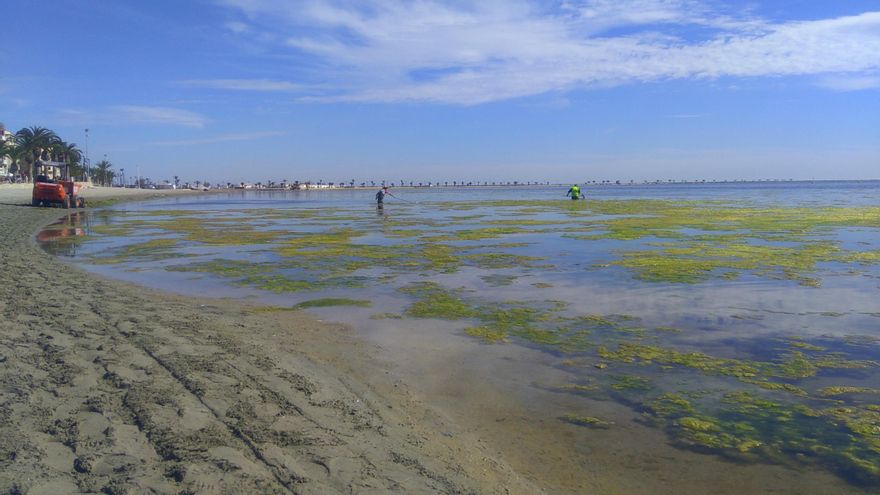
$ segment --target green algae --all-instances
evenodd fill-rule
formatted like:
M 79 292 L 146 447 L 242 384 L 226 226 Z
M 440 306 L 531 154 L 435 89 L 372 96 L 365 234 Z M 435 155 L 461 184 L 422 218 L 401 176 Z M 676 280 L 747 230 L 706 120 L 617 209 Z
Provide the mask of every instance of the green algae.
M 708 355 L 696 352 L 682 352 L 643 344 L 624 342 L 619 344 L 615 350 L 610 350 L 604 346 L 598 347 L 597 354 L 604 359 L 626 363 L 647 364 L 675 365 L 695 369 L 705 373 L 743 378 L 750 378 L 758 376 L 761 372 L 760 365 L 750 363 L 734 359 L 722 358 L 715 358 Z
M 479 311 L 459 297 L 444 289 L 438 284 L 430 282 L 424 283 L 412 284 L 398 290 L 403 293 L 417 296 L 420 298 L 405 310 L 405 314 L 412 317 L 421 318 L 460 319 L 467 318 L 478 318 Z
M 497 287 L 508 286 L 512 285 L 517 278 L 517 276 L 497 274 L 492 274 L 479 277 L 487 284 L 492 287 Z
M 653 328 L 655 332 L 674 333 L 681 333 L 681 330 L 679 328 L 668 326 L 658 326 Z
M 813 351 L 820 352 L 827 350 L 823 347 L 819 346 L 802 341 L 798 339 L 790 338 L 791 339 L 787 342 L 789 346 L 806 351 Z
M 797 380 L 816 376 L 822 369 L 860 369 L 875 368 L 879 366 L 877 362 L 860 360 L 850 360 L 839 354 L 827 353 L 808 356 L 798 351 L 791 352 L 784 355 L 778 361 L 751 361 L 729 358 L 718 358 L 697 352 L 683 352 L 671 349 L 630 342 L 622 342 L 613 351 L 602 345 L 597 350 L 598 355 L 606 360 L 645 365 L 654 364 L 690 368 L 706 374 L 733 377 L 744 383 L 756 385 L 764 389 L 784 391 L 797 395 L 807 395 L 802 389 L 792 384 L 772 380 L 777 379 Z
M 445 244 L 428 244 L 422 246 L 418 253 L 419 257 L 425 260 L 425 264 L 417 261 L 412 264 L 418 268 L 424 267 L 428 269 L 442 273 L 450 273 L 455 271 L 461 266 L 461 260 L 458 256 L 461 250 Z
M 601 386 L 594 384 L 585 385 L 583 384 L 566 384 L 555 388 L 556 391 L 579 394 L 593 396 L 595 392 L 601 390 Z
M 468 327 L 463 330 L 468 335 L 479 339 L 486 343 L 492 344 L 493 343 L 499 343 L 508 341 L 508 332 L 502 329 L 497 328 L 490 326 L 484 325 L 482 326 Z
M 620 391 L 647 391 L 653 388 L 651 381 L 643 377 L 632 375 L 615 375 L 611 377 L 612 383 L 611 388 Z
M 544 259 L 540 257 L 518 255 L 507 253 L 474 253 L 460 255 L 458 259 L 468 263 L 470 265 L 486 269 L 496 269 L 526 267 L 533 267 L 532 262 Z
M 424 239 L 427 241 L 434 242 L 457 241 L 472 241 L 488 239 L 493 239 L 508 235 L 535 232 L 519 227 L 485 227 L 487 228 L 457 230 L 442 234 L 433 235 Z
M 182 253 L 175 251 L 179 244 L 179 239 L 160 238 L 127 245 L 110 251 L 109 254 L 104 254 L 100 256 L 92 256 L 91 262 L 97 264 L 118 264 L 130 261 L 155 261 L 189 257 L 194 255 Z
M 675 242 L 662 243 L 650 249 L 618 250 L 619 258 L 601 266 L 618 266 L 631 271 L 636 278 L 653 282 L 696 283 L 715 278 L 733 280 L 745 273 L 761 277 L 793 280 L 803 285 L 816 287 L 822 283 L 816 272 L 819 263 L 875 263 L 880 251 L 842 251 L 836 243 L 812 238 L 837 227 L 876 227 L 880 212 L 879 208 L 844 208 L 758 207 L 708 201 L 637 200 L 603 201 L 591 200 L 572 205 L 563 202 L 489 201 L 439 205 L 448 209 L 493 208 L 515 208 L 512 212 L 550 212 L 583 218 L 581 228 L 592 232 L 587 238 L 626 240 L 657 238 Z M 481 253 L 467 252 L 462 247 L 442 244 L 449 241 L 470 241 L 544 232 L 571 235 L 571 228 L 561 228 L 572 220 L 525 218 L 484 220 L 482 215 L 452 217 L 446 225 L 479 219 L 484 227 L 437 232 L 440 222 L 412 218 L 393 220 L 383 227 L 384 235 L 415 241 L 409 245 L 379 246 L 356 243 L 363 232 L 348 228 L 313 234 L 297 234 L 256 228 L 242 224 L 243 217 L 254 221 L 280 218 L 321 219 L 323 227 L 351 223 L 369 218 L 332 209 L 326 211 L 270 210 L 260 213 L 241 209 L 237 218 L 225 218 L 212 212 L 165 210 L 138 213 L 131 222 L 111 227 L 118 233 L 142 229 L 156 229 L 177 234 L 184 241 L 214 245 L 275 244 L 279 256 L 312 262 L 315 268 L 343 273 L 379 265 L 394 270 L 453 272 L 466 265 L 486 269 L 542 267 L 533 263 L 538 259 L 501 252 Z M 754 244 L 755 240 L 770 240 L 794 245 Z M 526 226 L 544 226 L 550 229 L 534 230 Z M 507 249 L 500 244 L 494 249 Z
M 714 422 L 704 419 L 689 417 L 683 417 L 676 420 L 676 424 L 681 427 L 696 432 L 707 432 L 720 430 L 719 428 Z
M 575 207 L 542 203 L 545 207 L 572 213 L 578 212 L 613 216 L 609 218 L 594 218 L 586 227 L 590 234 L 566 233 L 566 237 L 588 240 L 609 239 L 627 241 L 655 238 L 677 241 L 658 245 L 661 249 L 620 251 L 621 259 L 611 263 L 632 270 L 637 278 L 648 281 L 682 283 L 696 283 L 710 278 L 735 279 L 742 271 L 750 271 L 759 276 L 791 279 L 808 286 L 818 286 L 819 280 L 812 275 L 818 263 L 832 262 L 871 264 L 880 260 L 880 251 L 850 252 L 840 250 L 836 243 L 814 240 L 809 237 L 841 227 L 878 227 L 880 223 L 880 207 L 825 208 L 781 207 L 768 208 L 736 206 L 719 202 L 697 202 L 658 200 L 596 201 L 590 200 Z M 794 246 L 754 244 L 754 239 L 798 243 Z M 502 202 L 495 206 L 514 206 L 522 203 Z M 685 235 L 684 229 L 696 230 L 699 234 Z
M 371 302 L 367 300 L 360 300 L 345 298 L 319 298 L 305 301 L 299 303 L 294 306 L 295 309 L 320 308 L 325 307 L 343 306 L 366 307 L 371 306 Z
M 181 235 L 186 240 L 216 246 L 238 246 L 264 244 L 271 243 L 283 237 L 284 233 L 279 231 L 260 230 L 244 224 L 237 220 L 179 217 L 171 220 L 160 220 L 145 225 L 146 228 L 156 228 Z
M 271 263 L 255 263 L 237 260 L 216 259 L 211 261 L 182 265 L 173 265 L 165 267 L 165 271 L 182 272 L 205 273 L 222 277 L 235 278 L 249 277 L 269 273 L 279 268 L 278 265 Z
M 399 289 L 403 293 L 413 296 L 417 299 L 405 309 L 406 316 L 421 318 L 437 318 L 451 320 L 466 319 L 480 321 L 479 325 L 470 326 L 465 329 L 465 333 L 488 343 L 506 342 L 513 336 L 523 341 L 571 352 L 585 347 L 587 331 L 580 327 L 558 326 L 553 324 L 565 321 L 556 314 L 565 307 L 553 301 L 529 305 L 514 301 L 495 303 L 465 299 L 460 291 L 448 290 L 435 283 L 426 282 L 407 286 Z
M 880 250 L 872 250 L 874 251 L 854 252 L 849 252 L 840 257 L 840 261 L 850 263 L 857 263 L 867 265 L 880 263 Z
M 264 275 L 251 275 L 232 282 L 234 285 L 252 287 L 257 289 L 279 293 L 310 291 L 322 289 L 346 287 L 349 288 L 362 288 L 366 286 L 369 280 L 364 277 L 329 277 L 318 280 L 298 279 L 292 279 L 283 275 L 271 274 Z
M 610 263 L 632 270 L 639 279 L 655 282 L 695 283 L 717 276 L 732 280 L 739 271 L 749 271 L 760 276 L 795 280 L 805 285 L 817 286 L 817 280 L 809 275 L 814 272 L 818 263 L 837 260 L 839 249 L 831 242 L 816 242 L 793 247 L 754 245 L 744 243 L 721 245 L 705 243 L 669 246 L 659 249 L 623 252 L 620 259 Z M 733 272 L 719 270 L 738 270 Z
M 512 226 L 516 227 L 523 226 L 539 226 L 562 225 L 571 225 L 571 220 L 549 220 L 533 219 L 518 218 L 514 219 L 502 219 L 488 220 L 481 223 L 491 225 Z
M 487 244 L 481 247 L 486 247 L 500 249 L 518 248 L 525 247 L 532 245 L 532 243 L 528 242 L 498 242 L 500 243 Z
M 853 394 L 880 394 L 880 389 L 863 387 L 847 386 L 831 386 L 829 387 L 825 387 L 819 390 L 818 394 L 823 397 L 828 397 Z
M 594 397 L 608 392 L 639 408 L 669 432 L 679 445 L 750 461 L 786 462 L 803 456 L 870 484 L 876 463 L 874 408 L 863 403 L 868 387 L 832 386 L 817 390 L 818 375 L 825 385 L 835 374 L 824 371 L 849 370 L 866 375 L 877 363 L 853 360 L 810 342 L 789 338 L 756 360 L 726 358 L 644 344 L 655 343 L 668 332 L 670 339 L 680 339 L 681 330 L 671 327 L 640 328 L 620 315 L 563 315 L 563 309 L 541 301 L 488 302 L 463 291 L 428 284 L 409 288 L 414 302 L 403 311 L 407 317 L 461 320 L 463 333 L 485 343 L 521 342 L 555 354 L 575 353 L 584 373 L 596 373 L 598 385 L 571 385 L 567 392 Z M 490 268 L 550 268 L 535 263 L 539 258 L 517 257 L 498 251 L 529 244 L 504 242 L 462 246 L 455 242 L 552 233 L 589 241 L 606 239 L 616 242 L 619 258 L 601 266 L 628 269 L 638 279 L 654 282 L 697 283 L 709 280 L 730 281 L 743 277 L 789 280 L 809 286 L 820 286 L 823 267 L 831 263 L 872 264 L 874 251 L 847 251 L 823 235 L 835 229 L 855 225 L 877 228 L 876 211 L 867 208 L 863 219 L 846 209 L 762 208 L 717 202 L 645 201 L 592 201 L 561 203 L 504 202 L 496 207 L 566 215 L 570 220 L 515 219 L 474 223 L 464 230 L 441 230 L 473 218 L 454 218 L 452 222 L 422 222 L 418 219 L 384 221 L 380 233 L 400 244 L 374 245 L 361 243 L 367 230 L 353 228 L 360 216 L 311 212 L 300 217 L 326 229 L 318 233 L 270 232 L 266 239 L 282 262 L 204 266 L 201 271 L 238 279 L 241 284 L 279 292 L 333 288 L 337 283 L 367 286 L 375 279 L 345 277 L 358 270 L 381 268 L 405 278 L 407 272 L 428 277 L 436 273 L 453 273 L 465 267 Z M 652 395 L 671 385 L 665 380 L 650 381 L 638 375 L 607 375 L 644 369 L 649 365 L 651 372 L 676 378 L 703 374 L 725 378 L 719 382 L 746 389 L 750 395 L 680 393 L 677 399 L 665 398 L 669 411 L 664 412 Z M 223 229 L 233 225 L 219 218 L 193 219 L 180 215 L 175 219 L 187 221 L 179 231 L 168 229 L 160 221 L 138 220 L 129 229 L 162 229 L 189 243 L 198 242 L 199 229 L 218 231 L 212 242 L 225 245 Z M 276 270 L 296 267 L 299 280 L 270 276 Z M 612 367 L 604 372 L 590 369 L 598 355 Z M 789 428 L 789 424 L 808 421 L 810 428 Z M 871 341 L 852 338 L 853 345 L 873 345 Z M 477 202 L 462 209 L 488 206 L 495 202 Z M 838 453 L 820 447 L 828 439 Z M 505 276 L 483 278 L 488 283 L 503 281 Z M 579 227 L 561 228 L 565 222 Z M 542 230 L 524 228 L 543 225 Z
M 603 429 L 607 429 L 614 425 L 613 422 L 600 419 L 595 417 L 572 414 L 566 414 L 560 417 L 560 419 L 565 422 L 570 423 L 574 425 L 592 428 Z
M 247 286 L 262 290 L 278 293 L 293 292 L 313 290 L 324 288 L 322 283 L 305 280 L 293 280 L 280 275 L 251 275 L 235 282 L 234 285 Z
M 258 306 L 249 309 L 249 312 L 254 313 L 273 313 L 286 312 L 297 311 L 297 308 L 290 307 L 274 306 Z
M 880 451 L 880 414 L 870 409 L 841 407 L 825 409 L 813 409 L 803 405 L 769 400 L 745 391 L 724 393 L 719 404 L 698 413 L 699 407 L 680 394 L 665 393 L 647 402 L 645 406 L 647 413 L 666 427 L 676 441 L 684 446 L 737 458 L 745 454 L 756 454 L 768 461 L 779 462 L 787 459 L 823 464 L 860 483 L 873 485 L 880 483 L 878 455 Z
M 375 320 L 392 319 L 403 319 L 403 315 L 396 313 L 389 313 L 381 313 L 375 314 L 370 316 L 370 318 Z

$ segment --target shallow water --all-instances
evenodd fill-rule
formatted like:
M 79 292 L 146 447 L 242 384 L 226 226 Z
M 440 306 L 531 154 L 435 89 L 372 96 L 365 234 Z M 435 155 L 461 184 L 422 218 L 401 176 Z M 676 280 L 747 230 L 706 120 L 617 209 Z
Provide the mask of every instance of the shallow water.
M 369 301 L 370 307 L 336 306 L 310 310 L 324 318 L 349 323 L 382 348 L 382 354 L 421 395 L 491 442 L 522 471 L 557 492 L 600 490 L 612 493 L 739 493 L 745 488 L 786 493 L 858 492 L 880 488 L 880 241 L 880 183 L 874 182 L 713 184 L 586 187 L 587 202 L 571 202 L 560 187 L 397 189 L 381 210 L 370 202 L 374 191 L 244 192 L 129 204 L 69 220 L 38 235 L 48 250 L 101 274 L 184 294 L 251 298 L 257 303 L 285 308 L 324 297 Z

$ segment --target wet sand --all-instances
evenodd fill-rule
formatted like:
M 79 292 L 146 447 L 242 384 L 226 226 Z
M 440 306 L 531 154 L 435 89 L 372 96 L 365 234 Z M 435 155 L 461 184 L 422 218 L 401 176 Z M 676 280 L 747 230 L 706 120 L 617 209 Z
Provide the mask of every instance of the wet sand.
M 536 493 L 541 492 L 502 461 L 487 444 L 424 403 L 373 356 L 373 350 L 356 337 L 348 326 L 327 324 L 301 312 L 265 313 L 237 301 L 184 298 L 93 276 L 57 260 L 35 247 L 33 232 L 68 212 L 64 210 L 29 207 L 30 188 L 0 185 L 0 382 L 0 493 L 54 494 L 59 493 Z M 82 194 L 87 200 L 193 194 L 187 191 L 149 191 L 92 188 Z

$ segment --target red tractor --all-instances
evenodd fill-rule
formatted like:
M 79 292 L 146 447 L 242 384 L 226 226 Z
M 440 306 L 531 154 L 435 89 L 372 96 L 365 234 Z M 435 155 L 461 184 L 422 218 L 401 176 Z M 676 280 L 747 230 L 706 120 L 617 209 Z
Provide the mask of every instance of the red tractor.
M 59 162 L 41 162 L 39 166 L 42 173 L 36 176 L 32 193 L 32 206 L 44 206 L 57 205 L 66 209 L 84 207 L 85 205 L 84 199 L 78 196 L 79 187 L 69 176 L 67 164 Z

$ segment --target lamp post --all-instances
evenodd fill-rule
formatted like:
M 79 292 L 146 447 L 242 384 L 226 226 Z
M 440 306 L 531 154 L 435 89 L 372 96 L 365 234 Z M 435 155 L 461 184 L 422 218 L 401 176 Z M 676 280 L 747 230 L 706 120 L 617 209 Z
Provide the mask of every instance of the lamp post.
M 91 174 L 89 154 L 89 130 L 87 127 L 85 130 L 85 167 L 87 176 L 91 181 Z

